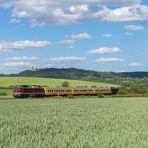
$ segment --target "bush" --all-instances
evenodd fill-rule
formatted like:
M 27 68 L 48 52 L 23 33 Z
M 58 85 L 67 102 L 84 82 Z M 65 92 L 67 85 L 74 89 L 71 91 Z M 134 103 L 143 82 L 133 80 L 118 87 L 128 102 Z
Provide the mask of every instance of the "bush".
M 104 95 L 99 94 L 98 96 L 97 94 L 98 98 L 104 98 Z
M 74 98 L 74 95 L 68 95 L 69 100 L 70 99 Z
M 96 88 L 98 86 L 94 85 L 92 86 L 90 87 L 92 88 Z
M 5 92 L 0 92 L 0 96 L 7 96 L 7 93 Z
M 62 84 L 62 87 L 69 87 L 69 82 L 68 81 L 64 81 Z

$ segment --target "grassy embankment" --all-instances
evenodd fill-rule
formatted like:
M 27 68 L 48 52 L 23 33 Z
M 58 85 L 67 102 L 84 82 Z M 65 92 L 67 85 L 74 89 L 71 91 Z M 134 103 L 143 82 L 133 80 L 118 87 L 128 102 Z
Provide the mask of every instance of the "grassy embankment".
M 36 78 L 20 77 L 0 77 L 0 92 L 6 92 L 7 94 L 7 96 L 2 98 L 9 98 L 12 97 L 12 90 L 13 86 L 18 85 L 35 85 L 48 86 L 52 87 L 61 86 L 62 82 L 67 81 L 69 82 L 70 86 L 93 86 L 95 85 L 99 87 L 117 87 L 118 85 L 109 84 L 105 83 L 92 82 L 86 81 L 69 80 L 59 79 L 43 78 Z M 1 98 L 3 97 L 0 97 Z
M 62 99 L 28 100 L 18 100 L 0 101 L 0 147 L 10 147 L 8 148 L 20 147 L 24 148 L 29 147 L 60 147 L 64 148 L 71 147 L 102 147 L 100 148 L 113 147 L 129 148 L 136 147 L 148 147 L 148 123 L 147 125 L 148 117 L 147 115 L 148 111 L 148 98 L 120 98 L 86 99 L 81 99 L 81 96 L 80 99 Z

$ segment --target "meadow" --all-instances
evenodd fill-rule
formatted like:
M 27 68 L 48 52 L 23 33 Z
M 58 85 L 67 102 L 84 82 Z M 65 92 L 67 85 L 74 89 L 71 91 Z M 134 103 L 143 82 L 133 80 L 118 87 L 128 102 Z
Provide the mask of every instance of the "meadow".
M 104 148 L 113 148 L 118 147 L 125 148 L 148 147 L 148 98 L 96 98 L 84 99 L 80 98 L 74 99 L 57 99 L 52 99 L 13 100 L 0 100 L 0 148 L 7 147 L 12 148 L 19 147 L 23 148 L 30 147 L 41 148 L 50 147 L 59 148 L 77 147 L 90 148 L 88 147 L 97 148 L 99 147 Z
M 18 85 L 37 85 L 50 86 L 54 87 L 55 86 L 61 86 L 61 85 L 63 81 L 67 81 L 69 82 L 71 86 L 95 86 L 93 85 L 105 87 L 108 86 L 108 87 L 113 86 L 118 86 L 116 85 L 105 83 L 92 82 L 88 81 L 71 80 L 60 79 L 44 78 L 39 78 L 23 77 L 0 77 L 0 86 L 4 87 L 8 87 Z
M 40 78 L 24 77 L 0 77 L 0 92 L 5 92 L 7 93 L 7 97 L 10 98 L 12 95 L 12 88 L 17 85 L 36 85 L 47 86 L 52 87 L 61 86 L 62 82 L 67 81 L 69 82 L 70 86 L 75 86 L 73 87 L 82 86 L 88 86 L 92 87 L 90 86 L 107 87 L 117 87 L 118 85 L 111 84 L 105 83 L 93 82 L 87 81 L 71 80 L 60 79 L 44 78 Z M 2 98 L 0 95 L 0 99 Z

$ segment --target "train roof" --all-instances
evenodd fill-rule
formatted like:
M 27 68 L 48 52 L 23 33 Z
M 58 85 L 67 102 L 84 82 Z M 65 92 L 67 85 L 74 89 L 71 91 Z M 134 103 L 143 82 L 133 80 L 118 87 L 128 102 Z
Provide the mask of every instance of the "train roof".
M 61 89 L 65 89 L 63 90 L 68 89 L 82 89 L 86 90 L 91 89 L 111 89 L 109 86 L 108 88 L 102 87 L 98 87 L 94 88 L 88 87 L 45 87 L 43 88 L 55 90 Z
M 36 85 L 16 85 L 15 88 L 40 88 L 42 86 Z

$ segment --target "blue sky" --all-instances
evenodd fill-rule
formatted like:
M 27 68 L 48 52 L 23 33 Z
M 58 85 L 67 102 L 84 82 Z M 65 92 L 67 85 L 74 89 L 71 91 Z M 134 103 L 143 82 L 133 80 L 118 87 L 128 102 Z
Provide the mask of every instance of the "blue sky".
M 148 45 L 147 41 L 148 35 L 148 2 L 144 1 L 136 0 L 127 1 L 129 0 L 82 0 L 81 2 L 77 0 L 65 1 L 67 0 L 32 0 L 28 1 L 20 0 L 1 0 L 0 5 L 0 73 L 17 73 L 23 70 L 30 69 L 33 67 L 38 68 L 48 68 L 52 67 L 59 68 L 67 68 L 71 67 L 101 71 L 113 71 L 117 72 L 126 71 L 148 71 Z

